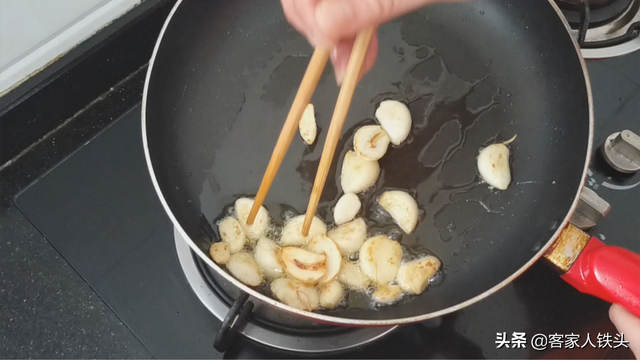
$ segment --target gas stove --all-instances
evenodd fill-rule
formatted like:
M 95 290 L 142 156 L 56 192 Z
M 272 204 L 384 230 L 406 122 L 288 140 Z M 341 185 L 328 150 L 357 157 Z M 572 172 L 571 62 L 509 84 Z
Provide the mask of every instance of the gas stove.
M 156 196 L 148 174 L 141 143 L 139 98 L 145 71 L 144 64 L 97 99 L 44 138 L 2 166 L 3 208 L 0 223 L 21 224 L 0 227 L 2 238 L 12 240 L 0 250 L 16 269 L 23 269 L 24 258 L 11 243 L 30 250 L 30 237 L 42 237 L 48 248 L 36 250 L 41 254 L 51 252 L 72 269 L 79 283 L 88 288 L 89 295 L 76 295 L 65 282 L 59 286 L 62 295 L 51 305 L 78 314 L 55 318 L 56 311 L 36 302 L 30 310 L 27 299 L 39 299 L 41 288 L 34 289 L 35 295 L 2 302 L 11 309 L 25 309 L 21 326 L 34 326 L 28 331 L 19 331 L 14 320 L 2 321 L 2 344 L 11 344 L 0 357 L 101 357 L 220 358 L 297 358 L 302 357 L 355 358 L 634 358 L 627 348 L 598 347 L 597 334 L 618 334 L 607 315 L 609 304 L 582 294 L 563 282 L 543 259 L 509 285 L 482 301 L 449 315 L 418 324 L 377 328 L 344 328 L 315 323 L 260 308 L 243 308 L 246 296 L 216 277 L 174 230 Z M 587 186 L 572 222 L 608 243 L 640 253 L 637 235 L 640 231 L 640 148 L 636 134 L 640 134 L 640 54 L 637 33 L 639 0 L 556 0 L 574 29 L 575 36 L 584 38 L 583 54 L 589 59 L 588 66 L 594 96 L 595 118 L 594 148 Z M 35 334 L 46 333 L 55 344 L 73 343 L 79 335 L 65 336 L 62 330 L 51 331 L 39 320 L 43 318 L 70 328 L 81 328 L 85 338 L 97 333 L 104 343 L 129 345 L 115 348 L 104 346 L 91 353 L 82 343 L 74 350 L 25 350 L 27 344 L 42 341 Z M 548 346 L 538 351 L 531 346 L 499 346 L 499 336 L 523 332 L 529 341 L 535 336 L 579 335 L 581 346 L 589 336 L 593 344 L 571 349 Z M 47 103 L 25 101 L 2 114 L 24 119 L 30 108 L 62 105 L 51 98 Z M 88 304 L 106 309 L 99 319 L 111 316 L 117 320 L 106 331 L 88 314 Z M 23 276 L 8 281 L 1 275 L 3 288 L 28 289 Z M 86 83 L 86 73 L 76 77 L 76 86 Z M 45 264 L 40 272 L 59 271 Z M 121 36 L 141 32 L 135 26 Z M 115 55 L 106 51 L 101 56 L 109 60 Z M 30 268 L 22 273 L 31 275 L 40 273 Z M 162 20 L 166 10 L 153 15 Z M 33 232 L 26 239 L 26 228 Z
M 583 56 L 587 59 L 597 59 L 610 58 L 624 55 L 640 49 L 640 0 L 555 0 L 571 27 L 573 33 L 581 47 Z

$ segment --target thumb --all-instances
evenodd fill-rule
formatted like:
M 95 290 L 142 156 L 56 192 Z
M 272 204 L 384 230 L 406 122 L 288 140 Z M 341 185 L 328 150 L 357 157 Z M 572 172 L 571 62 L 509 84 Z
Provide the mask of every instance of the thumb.
M 318 35 L 322 38 L 321 42 L 325 44 L 334 44 L 345 38 L 352 38 L 361 30 L 367 27 L 376 26 L 417 9 L 435 0 L 324 0 L 319 2 L 315 10 L 315 17 Z
M 331 61 L 334 67 L 334 71 L 338 85 L 341 85 L 343 79 L 346 71 L 354 44 L 355 38 L 346 40 L 342 40 L 336 45 L 331 53 Z M 372 69 L 376 60 L 378 49 L 378 41 L 377 34 L 374 32 L 365 57 L 359 80 L 368 72 Z
M 628 345 L 637 359 L 640 359 L 640 319 L 636 317 L 623 307 L 619 305 L 615 304 L 610 307 L 609 314 L 611 320 L 616 327 L 617 330 L 624 335 L 625 339 L 629 341 Z

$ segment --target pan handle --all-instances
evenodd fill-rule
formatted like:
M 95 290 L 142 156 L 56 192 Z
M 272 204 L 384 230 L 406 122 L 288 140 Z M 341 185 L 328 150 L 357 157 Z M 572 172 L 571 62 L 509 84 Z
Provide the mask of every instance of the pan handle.
M 640 255 L 620 247 L 608 246 L 595 237 L 591 237 L 589 241 L 571 267 L 561 278 L 581 292 L 595 296 L 608 302 L 621 305 L 640 318 Z

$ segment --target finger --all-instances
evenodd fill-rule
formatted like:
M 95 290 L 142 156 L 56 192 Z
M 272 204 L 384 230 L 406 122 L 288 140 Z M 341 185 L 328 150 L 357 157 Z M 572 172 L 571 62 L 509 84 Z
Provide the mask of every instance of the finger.
M 308 3 L 308 0 L 281 0 L 281 4 L 283 9 L 286 20 L 299 32 L 305 37 L 308 30 L 305 24 L 303 16 L 299 13 L 299 9 L 296 5 L 297 2 L 301 2 Z
M 629 345 L 636 358 L 640 359 L 640 319 L 636 317 L 623 307 L 617 304 L 615 304 L 610 307 L 609 313 L 609 317 L 620 333 L 624 334 L 624 340 L 629 341 Z
M 323 0 L 317 4 L 315 11 L 315 21 L 317 28 L 314 35 L 318 42 L 325 44 L 335 44 L 341 39 L 354 37 L 358 31 L 370 26 L 376 26 L 421 7 L 429 3 L 436 2 L 433 0 Z
M 374 67 L 377 58 L 378 50 L 378 37 L 376 32 L 371 38 L 371 42 L 370 44 L 364 61 L 363 68 L 361 72 L 360 79 Z
M 322 0 L 291 0 L 291 5 L 304 31 L 301 31 L 305 36 L 312 46 L 316 48 L 319 47 L 330 49 L 333 44 L 327 43 L 322 41 L 322 37 L 318 35 L 318 29 L 315 16 L 315 10 L 317 6 Z
M 336 78 L 336 82 L 340 85 L 344 77 L 354 44 L 355 38 L 340 41 L 334 48 L 331 54 L 331 60 L 334 67 L 334 73 Z M 378 38 L 376 33 L 374 33 L 371 39 L 363 64 L 359 80 L 368 72 L 373 68 L 377 57 L 378 49 Z

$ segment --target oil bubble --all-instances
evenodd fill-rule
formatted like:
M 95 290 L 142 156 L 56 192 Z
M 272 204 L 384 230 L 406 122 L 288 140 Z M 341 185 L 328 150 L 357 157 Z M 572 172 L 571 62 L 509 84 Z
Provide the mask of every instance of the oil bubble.
M 376 204 L 372 208 L 369 215 L 370 220 L 371 220 L 377 223 L 383 223 L 391 220 L 389 213 L 380 206 Z
M 441 284 L 443 280 L 444 276 L 442 271 L 437 271 L 429 280 L 429 286 L 437 286 Z
M 282 212 L 281 216 L 284 220 L 286 222 L 291 220 L 298 215 L 291 209 L 287 209 Z
M 384 230 L 379 228 L 370 228 L 369 231 L 370 236 L 372 237 L 382 235 L 384 235 Z
M 270 227 L 270 231 L 272 235 L 273 234 L 274 237 L 279 237 L 281 236 L 283 231 L 283 227 L 279 225 L 272 224 Z
M 386 234 L 386 236 L 390 239 L 398 242 L 402 240 L 403 233 L 400 230 L 393 228 L 389 230 L 388 230 Z

